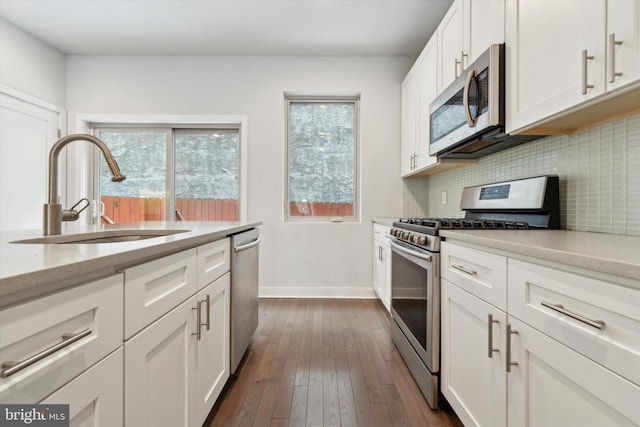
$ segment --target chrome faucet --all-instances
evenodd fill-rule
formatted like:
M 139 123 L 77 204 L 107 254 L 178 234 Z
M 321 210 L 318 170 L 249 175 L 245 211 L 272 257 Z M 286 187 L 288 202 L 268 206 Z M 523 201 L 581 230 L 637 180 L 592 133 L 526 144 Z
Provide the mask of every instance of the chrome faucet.
M 53 145 L 49 154 L 49 172 L 48 195 L 48 203 L 43 205 L 43 235 L 61 235 L 62 221 L 72 221 L 77 220 L 79 216 L 79 212 L 73 209 L 81 202 L 79 202 L 70 210 L 63 210 L 61 204 L 58 203 L 58 188 L 57 184 L 58 178 L 58 160 L 59 154 L 64 147 L 71 142 L 78 140 L 84 140 L 97 146 L 102 152 L 111 171 L 113 182 L 120 182 L 127 178 L 121 172 L 111 152 L 106 144 L 99 139 L 91 135 L 85 134 L 72 134 L 61 138 Z

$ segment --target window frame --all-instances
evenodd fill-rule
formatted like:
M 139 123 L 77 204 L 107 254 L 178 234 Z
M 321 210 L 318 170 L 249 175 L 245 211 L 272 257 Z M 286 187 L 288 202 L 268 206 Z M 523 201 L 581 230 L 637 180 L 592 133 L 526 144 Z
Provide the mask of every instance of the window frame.
M 283 221 L 292 223 L 309 222 L 334 223 L 360 223 L 361 219 L 360 215 L 361 209 L 360 158 L 361 146 L 360 135 L 360 94 L 328 96 L 320 95 L 303 95 L 284 93 L 285 108 L 284 117 L 285 126 L 284 133 L 284 200 L 284 204 Z M 321 216 L 317 215 L 297 216 L 292 216 L 290 210 L 289 190 L 290 166 L 290 146 L 289 142 L 290 122 L 290 109 L 291 103 L 353 103 L 355 111 L 355 119 L 354 128 L 355 132 L 354 163 L 354 189 L 353 214 L 349 216 Z
M 100 131 L 139 131 L 166 132 L 166 183 L 165 222 L 177 222 L 175 215 L 175 154 L 174 142 L 176 134 L 180 132 L 237 131 L 239 138 L 238 157 L 238 215 L 239 221 L 246 221 L 247 209 L 246 172 L 247 156 L 246 149 L 246 120 L 233 120 L 209 123 L 183 123 L 125 122 L 111 123 L 107 122 L 93 123 L 87 123 L 91 134 L 97 137 Z M 94 147 L 93 152 L 92 173 L 91 177 L 92 199 L 99 204 L 100 192 L 99 166 L 100 156 L 100 151 Z M 99 223 L 99 214 L 95 212 L 92 220 L 94 224 Z

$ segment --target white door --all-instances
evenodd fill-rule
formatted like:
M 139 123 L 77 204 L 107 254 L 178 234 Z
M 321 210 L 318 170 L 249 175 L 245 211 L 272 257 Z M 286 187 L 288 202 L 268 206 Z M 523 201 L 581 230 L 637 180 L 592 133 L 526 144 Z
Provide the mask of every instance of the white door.
M 196 391 L 194 397 L 197 401 L 196 425 L 202 425 L 223 389 L 230 374 L 230 273 L 227 273 L 201 291 L 196 296 L 201 312 L 200 340 L 197 340 L 197 336 L 192 336 L 192 340 L 196 340 L 196 353 L 194 369 L 196 373 Z
M 579 104 L 603 93 L 605 89 L 605 50 L 604 41 L 606 18 L 606 0 L 566 0 L 552 3 L 536 0 L 514 0 L 506 2 L 506 56 L 507 92 L 509 109 L 507 113 L 508 131 L 517 129 Z M 592 59 L 583 59 L 583 51 Z M 583 84 L 591 87 L 583 88 Z
M 509 321 L 515 334 L 510 337 L 512 348 L 511 360 L 518 365 L 511 366 L 511 371 L 508 375 L 508 423 L 512 426 L 548 426 L 581 427 L 585 426 L 612 427 L 635 426 L 640 425 L 640 386 L 634 384 L 525 324 L 510 316 Z
M 186 427 L 196 425 L 194 417 L 196 400 L 192 397 L 190 392 L 195 382 L 192 358 L 195 352 L 192 334 L 195 330 L 195 297 L 192 297 L 129 340 L 125 344 L 125 427 L 152 427 L 161 426 Z
M 39 403 L 42 404 L 69 404 L 69 427 L 98 427 L 102 426 L 117 427 L 123 425 L 123 349 L 119 348 L 118 350 Z
M 385 287 L 386 273 L 386 263 L 385 259 L 386 255 L 384 246 L 378 241 L 374 239 L 374 252 L 373 256 L 374 266 L 373 275 L 374 289 L 379 298 L 386 307 L 389 300 L 385 301 L 386 293 Z
M 0 230 L 36 229 L 42 227 L 42 205 L 47 202 L 48 162 L 48 151 L 57 139 L 60 122 L 60 113 L 0 92 Z
M 476 426 L 497 427 L 506 425 L 506 386 L 504 329 L 506 324 L 506 314 L 478 298 L 443 279 L 441 285 L 441 391 L 453 408 L 465 426 Z M 490 331 L 492 350 L 490 359 L 489 355 L 489 335 Z M 489 325 L 489 315 L 493 317 Z

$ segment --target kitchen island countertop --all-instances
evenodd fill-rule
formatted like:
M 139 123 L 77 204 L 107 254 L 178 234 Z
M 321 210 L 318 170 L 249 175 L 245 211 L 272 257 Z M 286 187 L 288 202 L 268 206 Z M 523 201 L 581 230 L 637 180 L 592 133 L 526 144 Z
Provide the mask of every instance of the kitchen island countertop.
M 447 240 L 466 242 L 518 255 L 536 258 L 552 262 L 608 274 L 630 279 L 630 283 L 640 288 L 640 236 L 631 236 L 590 232 L 557 230 L 441 230 L 439 234 Z
M 121 269 L 226 237 L 233 234 L 259 226 L 262 222 L 144 222 L 131 224 L 91 226 L 84 226 L 73 224 L 65 224 L 63 235 L 123 229 L 179 229 L 188 231 L 171 235 L 135 241 L 92 244 L 37 244 L 11 243 L 12 241 L 42 237 L 41 230 L 9 231 L 0 233 L 0 307 L 80 283 L 114 274 Z

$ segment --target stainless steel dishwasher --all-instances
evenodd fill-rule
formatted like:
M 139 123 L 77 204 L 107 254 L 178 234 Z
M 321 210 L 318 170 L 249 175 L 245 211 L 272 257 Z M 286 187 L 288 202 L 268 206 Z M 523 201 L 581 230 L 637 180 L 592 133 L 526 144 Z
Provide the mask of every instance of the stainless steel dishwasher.
M 235 372 L 245 353 L 258 325 L 258 293 L 259 273 L 258 269 L 259 249 L 259 230 L 255 228 L 231 236 L 231 245 L 233 250 L 231 256 L 231 374 Z

